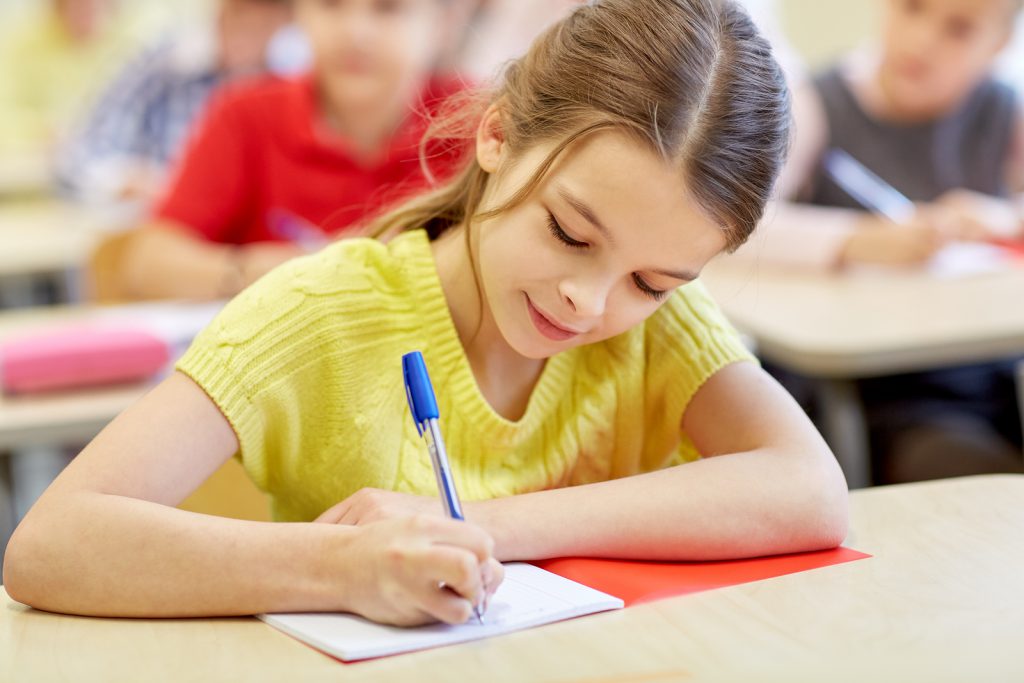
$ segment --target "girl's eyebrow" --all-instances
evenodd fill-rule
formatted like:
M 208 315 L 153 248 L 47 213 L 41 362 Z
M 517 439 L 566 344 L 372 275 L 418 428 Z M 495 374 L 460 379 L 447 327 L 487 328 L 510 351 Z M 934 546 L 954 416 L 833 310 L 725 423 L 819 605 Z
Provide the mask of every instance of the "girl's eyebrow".
M 576 211 L 596 229 L 597 229 L 610 244 L 614 245 L 615 241 L 607 227 L 604 226 L 590 207 L 581 200 L 574 196 L 565 187 L 557 186 L 557 192 L 562 199 L 572 206 Z
M 675 271 L 655 270 L 651 271 L 656 274 L 665 276 L 683 281 L 689 282 L 697 279 L 700 273 L 694 273 L 691 271 Z
M 556 190 L 559 196 L 570 205 L 586 220 L 596 229 L 600 232 L 609 243 L 614 246 L 615 242 L 609 230 L 600 221 L 592 209 L 562 186 L 557 186 Z M 656 274 L 665 276 L 687 282 L 696 280 L 699 274 L 691 271 L 681 271 L 651 270 Z

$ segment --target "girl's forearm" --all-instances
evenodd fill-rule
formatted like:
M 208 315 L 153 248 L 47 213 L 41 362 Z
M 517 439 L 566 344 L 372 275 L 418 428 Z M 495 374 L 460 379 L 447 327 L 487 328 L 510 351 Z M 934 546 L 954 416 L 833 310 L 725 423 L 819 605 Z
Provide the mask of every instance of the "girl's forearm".
M 822 459 L 820 466 L 763 450 L 708 458 L 664 470 L 605 482 L 545 491 L 469 504 L 466 517 L 482 526 L 496 538 L 496 555 L 500 561 L 568 556 L 590 556 L 674 560 L 713 560 L 819 549 L 839 545 L 847 533 L 847 489 L 836 463 Z
M 44 610 L 104 616 L 173 617 L 252 614 L 261 612 L 346 608 L 346 597 L 339 589 L 339 574 L 344 572 L 344 545 L 353 528 L 319 524 L 276 524 L 228 519 L 187 512 L 151 502 L 91 492 L 69 493 L 59 505 L 33 511 L 16 532 L 7 551 L 5 585 L 12 598 Z

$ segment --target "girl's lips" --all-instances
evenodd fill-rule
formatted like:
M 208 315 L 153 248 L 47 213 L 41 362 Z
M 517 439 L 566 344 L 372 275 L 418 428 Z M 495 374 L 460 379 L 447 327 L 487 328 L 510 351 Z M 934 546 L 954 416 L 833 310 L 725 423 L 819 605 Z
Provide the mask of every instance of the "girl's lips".
M 526 300 L 531 319 L 534 325 L 542 335 L 554 341 L 566 341 L 579 335 L 579 333 L 562 327 L 551 320 L 538 310 L 532 303 L 528 295 L 526 295 Z

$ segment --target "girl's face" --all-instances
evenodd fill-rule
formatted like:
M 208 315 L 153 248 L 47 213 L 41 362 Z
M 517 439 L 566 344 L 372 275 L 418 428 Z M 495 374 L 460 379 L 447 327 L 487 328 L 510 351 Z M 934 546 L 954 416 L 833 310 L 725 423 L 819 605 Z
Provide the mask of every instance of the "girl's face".
M 335 105 L 359 107 L 381 107 L 415 93 L 434 67 L 439 55 L 443 35 L 445 12 L 442 0 L 297 0 L 296 16 L 310 43 L 317 78 Z
M 597 132 L 563 154 L 530 197 L 512 209 L 474 226 L 475 257 L 487 307 L 502 337 L 520 356 L 543 359 L 571 347 L 602 341 L 630 329 L 655 312 L 673 290 L 696 277 L 707 262 L 727 246 L 722 230 L 688 196 L 683 176 L 654 153 L 620 132 Z M 487 142 L 478 138 L 478 160 L 493 176 L 481 206 L 482 211 L 502 205 L 528 179 L 553 146 L 538 146 L 510 162 L 500 140 Z
M 1008 40 L 1013 22 L 1013 0 L 887 0 L 884 31 L 882 72 L 888 96 L 903 110 L 928 116 L 941 115 L 959 103 L 991 68 L 994 59 Z

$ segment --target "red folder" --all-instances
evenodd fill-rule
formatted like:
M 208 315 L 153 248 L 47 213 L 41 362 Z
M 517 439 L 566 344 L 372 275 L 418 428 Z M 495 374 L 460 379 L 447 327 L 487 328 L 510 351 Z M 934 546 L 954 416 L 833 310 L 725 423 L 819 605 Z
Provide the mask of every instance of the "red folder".
M 844 547 L 829 550 L 737 560 L 701 562 L 662 562 L 615 560 L 588 558 L 563 558 L 534 562 L 538 567 L 622 599 L 627 606 L 669 597 L 746 583 L 871 557 L 867 554 Z

